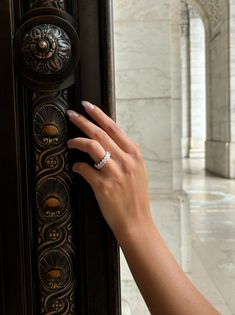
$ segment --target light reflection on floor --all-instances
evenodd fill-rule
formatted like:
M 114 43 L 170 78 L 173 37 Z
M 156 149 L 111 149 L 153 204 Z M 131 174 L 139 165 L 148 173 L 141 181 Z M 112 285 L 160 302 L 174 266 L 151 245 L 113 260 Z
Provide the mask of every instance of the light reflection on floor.
M 222 315 L 235 315 L 235 181 L 217 177 L 204 171 L 203 161 L 198 159 L 184 161 L 184 189 L 189 194 L 191 211 L 191 222 L 193 238 L 193 267 L 192 278 L 194 282 L 207 297 L 220 311 Z

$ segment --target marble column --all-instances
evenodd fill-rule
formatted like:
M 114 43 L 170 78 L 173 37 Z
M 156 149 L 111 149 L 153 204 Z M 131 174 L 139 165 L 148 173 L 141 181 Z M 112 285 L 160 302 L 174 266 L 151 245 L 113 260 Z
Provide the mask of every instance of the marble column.
M 205 67 L 206 69 L 205 58 L 206 54 L 205 47 L 205 33 L 204 26 L 202 20 L 197 12 L 192 8 L 190 10 L 190 77 L 191 75 L 190 82 L 191 101 L 190 120 L 191 124 L 190 141 L 190 158 L 204 158 L 205 154 L 206 126 L 206 78 Z
M 188 4 L 182 1 L 181 4 L 181 50 L 182 84 L 182 158 L 189 158 L 190 143 L 191 133 L 191 86 L 190 63 L 190 39 L 189 34 L 190 30 L 189 19 L 189 11 Z
M 233 140 L 231 136 L 232 127 L 230 83 L 232 78 L 230 73 L 232 69 L 230 69 L 230 25 L 229 11 L 232 14 L 229 9 L 227 0 L 224 1 L 220 0 L 219 2 L 211 1 L 214 6 L 208 6 L 208 14 L 210 18 L 210 29 L 207 33 L 207 129 L 206 152 L 206 169 L 217 175 L 229 178 L 235 178 L 235 173 L 233 168 L 234 162 L 233 152 L 234 144 Z
M 230 130 L 231 141 L 230 150 L 230 167 L 229 165 L 230 172 L 230 176 L 231 178 L 235 178 L 235 2 L 231 0 L 230 1 L 230 20 L 229 18 L 230 24 L 230 42 L 229 40 L 230 45 L 229 49 L 230 53 L 230 121 L 231 119 Z

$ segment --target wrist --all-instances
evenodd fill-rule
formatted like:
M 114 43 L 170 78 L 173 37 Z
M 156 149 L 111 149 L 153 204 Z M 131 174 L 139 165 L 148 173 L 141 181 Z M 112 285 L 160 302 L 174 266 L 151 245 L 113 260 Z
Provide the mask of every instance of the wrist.
M 114 231 L 115 238 L 116 236 L 117 241 L 121 247 L 125 246 L 132 242 L 144 237 L 145 238 L 150 234 L 152 234 L 152 231 L 157 231 L 156 227 L 152 218 L 150 214 L 149 216 L 142 218 L 137 219 L 139 220 L 133 220 L 133 221 L 128 223 L 128 224 L 125 228 L 119 229 L 115 232 Z

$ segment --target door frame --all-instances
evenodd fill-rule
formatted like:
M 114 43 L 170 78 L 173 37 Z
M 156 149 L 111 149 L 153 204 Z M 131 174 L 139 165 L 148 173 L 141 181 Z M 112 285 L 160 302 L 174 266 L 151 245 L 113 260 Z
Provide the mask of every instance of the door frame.
M 0 69 L 0 112 L 1 182 L 0 252 L 0 310 L 2 315 L 24 315 L 41 314 L 39 305 L 38 284 L 38 264 L 36 252 L 35 231 L 36 227 L 35 210 L 35 190 L 32 184 L 34 176 L 34 163 L 32 157 L 32 133 L 30 128 L 31 120 L 28 109 L 31 105 L 27 87 L 21 79 L 21 75 L 16 69 L 13 47 L 15 34 L 20 25 L 26 1 L 1 0 L 0 7 L 1 50 L 0 55 L 2 62 Z M 76 211 L 73 222 L 76 231 L 74 241 L 76 249 L 76 278 L 78 284 L 76 292 L 77 314 L 88 315 L 120 315 L 120 288 L 119 249 L 112 233 L 102 217 L 93 193 L 88 184 L 80 176 L 75 175 L 71 192 L 73 204 Z M 80 40 L 80 63 L 74 74 L 76 80 L 72 90 L 73 109 L 81 111 L 80 100 L 87 99 L 99 106 L 113 118 L 115 111 L 112 14 L 112 1 L 72 0 L 68 1 L 70 13 L 73 15 Z M 29 0 L 29 5 L 34 2 Z

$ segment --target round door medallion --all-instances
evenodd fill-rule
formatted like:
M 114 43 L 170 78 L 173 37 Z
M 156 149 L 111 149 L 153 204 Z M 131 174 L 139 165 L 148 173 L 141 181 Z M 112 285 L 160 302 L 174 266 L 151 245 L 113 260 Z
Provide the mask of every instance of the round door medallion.
M 72 17 L 65 12 L 61 12 L 61 10 L 49 8 L 42 8 L 31 11 L 23 20 L 23 23 L 17 31 L 15 37 L 15 50 L 16 64 L 25 81 L 26 85 L 30 88 L 38 90 L 53 90 L 68 87 L 74 83 L 74 78 L 73 74 L 78 64 L 80 55 L 80 42 L 76 31 L 72 22 Z

